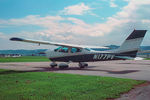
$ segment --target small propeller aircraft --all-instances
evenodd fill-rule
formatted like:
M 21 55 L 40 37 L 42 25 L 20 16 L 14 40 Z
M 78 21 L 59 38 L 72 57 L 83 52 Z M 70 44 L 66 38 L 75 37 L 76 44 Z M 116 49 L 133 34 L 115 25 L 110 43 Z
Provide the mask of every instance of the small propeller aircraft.
M 59 66 L 60 69 L 68 68 L 69 66 L 68 64 L 72 62 L 78 62 L 80 68 L 84 68 L 84 67 L 88 66 L 88 64 L 84 62 L 102 61 L 113 60 L 122 60 L 133 59 L 135 58 L 141 43 L 142 42 L 144 37 L 147 30 L 134 30 L 127 38 L 123 43 L 118 49 L 102 51 L 96 51 L 89 48 L 97 48 L 108 49 L 108 47 L 104 47 L 88 46 L 77 45 L 61 43 L 57 43 L 45 41 L 41 41 L 35 40 L 18 38 L 16 37 L 10 38 L 11 41 L 19 41 L 24 42 L 35 43 L 41 45 L 39 44 L 50 45 L 60 46 L 52 51 L 50 50 L 48 50 L 45 52 L 47 56 L 47 57 L 53 62 L 49 65 L 53 68 L 57 66 L 57 63 L 55 62 L 63 62 L 65 63 L 60 63 Z

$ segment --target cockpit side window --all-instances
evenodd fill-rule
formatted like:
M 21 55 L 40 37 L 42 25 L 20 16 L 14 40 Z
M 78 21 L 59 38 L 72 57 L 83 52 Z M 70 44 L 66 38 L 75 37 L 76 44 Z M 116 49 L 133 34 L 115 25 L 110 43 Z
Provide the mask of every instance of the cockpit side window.
M 82 50 L 78 48 L 72 48 L 71 51 L 71 53 L 81 52 Z
M 68 48 L 66 47 L 64 47 L 60 49 L 59 52 L 69 53 L 68 52 Z
M 68 47 L 59 47 L 53 50 L 56 52 L 59 52 L 68 53 L 69 51 Z M 83 51 L 81 50 L 83 49 L 76 48 L 71 48 L 71 53 L 75 53 Z

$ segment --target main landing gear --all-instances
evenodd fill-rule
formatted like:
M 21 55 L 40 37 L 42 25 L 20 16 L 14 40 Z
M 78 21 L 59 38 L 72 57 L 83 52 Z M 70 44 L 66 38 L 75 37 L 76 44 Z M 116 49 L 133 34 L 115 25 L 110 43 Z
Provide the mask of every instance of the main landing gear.
M 50 64 L 51 68 L 55 68 L 57 65 L 57 63 L 53 62 Z
M 69 65 L 65 63 L 61 63 L 58 65 L 59 69 L 64 69 L 69 67 Z M 51 68 L 53 68 L 57 67 L 57 63 L 53 62 L 50 64 Z
M 80 68 L 84 68 L 88 66 L 88 64 L 83 62 L 79 62 L 79 66 Z
M 50 64 L 51 68 L 54 68 L 58 66 L 60 70 L 61 69 L 65 69 L 69 67 L 70 66 L 66 63 L 61 63 L 58 65 L 57 63 L 53 62 Z M 79 62 L 79 66 L 80 68 L 84 68 L 88 66 L 88 64 L 83 62 Z
M 60 63 L 59 65 L 59 69 L 65 69 L 69 67 L 69 65 L 65 63 Z

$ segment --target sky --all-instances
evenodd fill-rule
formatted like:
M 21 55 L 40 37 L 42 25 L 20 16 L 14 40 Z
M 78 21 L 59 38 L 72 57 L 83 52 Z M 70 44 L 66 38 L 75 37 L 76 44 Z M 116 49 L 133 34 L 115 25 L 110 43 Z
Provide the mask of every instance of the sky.
M 105 46 L 108 45 L 120 45 L 134 29 L 141 30 L 148 30 L 143 42 L 142 41 L 142 45 L 150 45 L 150 13 L 150 0 L 71 0 L 14 0 L 0 0 L 0 50 L 13 49 L 48 49 L 53 46 L 45 45 L 38 46 L 37 44 L 25 43 L 10 41 L 9 42 L 9 38 L 14 37 L 19 37 L 27 39 L 41 40 L 55 42 L 83 45 Z

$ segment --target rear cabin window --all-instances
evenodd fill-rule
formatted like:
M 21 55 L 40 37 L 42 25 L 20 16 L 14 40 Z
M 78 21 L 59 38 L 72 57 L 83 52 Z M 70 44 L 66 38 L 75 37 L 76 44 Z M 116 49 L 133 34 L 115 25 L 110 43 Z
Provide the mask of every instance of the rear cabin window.
M 72 48 L 71 51 L 71 53 L 81 52 L 81 49 L 77 48 Z
M 85 48 L 85 50 L 90 51 L 92 51 L 88 48 Z

